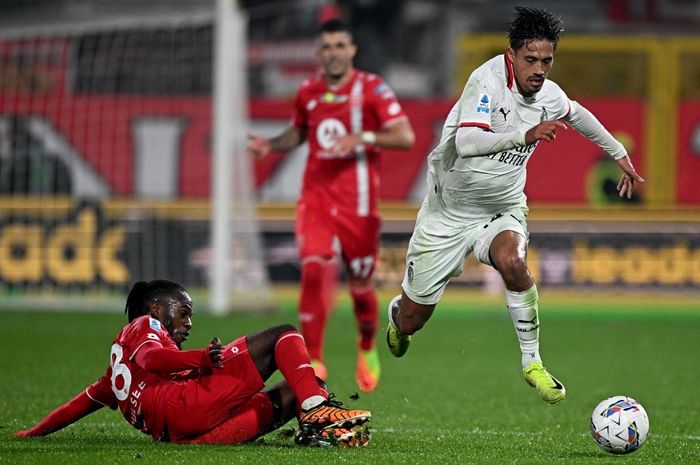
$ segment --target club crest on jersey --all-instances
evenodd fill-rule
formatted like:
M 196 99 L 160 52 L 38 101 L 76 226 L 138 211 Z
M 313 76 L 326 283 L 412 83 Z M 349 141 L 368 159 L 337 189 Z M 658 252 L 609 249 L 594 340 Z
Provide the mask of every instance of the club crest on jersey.
M 479 99 L 479 103 L 477 108 L 476 111 L 478 113 L 484 113 L 489 114 L 490 112 L 490 108 L 491 104 L 488 95 L 484 94 L 481 94 Z
M 548 121 L 548 113 L 545 107 L 542 107 L 542 112 L 540 117 L 540 121 Z
M 152 318 L 150 318 L 149 324 L 150 328 L 154 330 L 155 331 L 159 331 L 161 330 L 161 326 L 159 320 Z

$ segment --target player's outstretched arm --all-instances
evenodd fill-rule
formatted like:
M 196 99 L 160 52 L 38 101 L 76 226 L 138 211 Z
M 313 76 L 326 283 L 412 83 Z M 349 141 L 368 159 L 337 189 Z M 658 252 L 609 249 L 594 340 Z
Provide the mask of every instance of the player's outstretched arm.
M 645 182 L 643 178 L 637 174 L 628 155 L 624 157 L 616 160 L 617 163 L 624 173 L 617 185 L 617 189 L 620 197 L 625 197 L 631 199 L 635 183 L 641 183 Z
M 87 394 L 86 389 L 81 392 L 70 401 L 54 410 L 36 425 L 30 429 L 14 432 L 15 437 L 24 437 L 45 436 L 61 429 L 81 419 L 89 414 L 98 410 L 103 407 L 103 405 L 91 399 Z
M 570 112 L 566 119 L 577 131 L 591 140 L 608 153 L 613 158 L 624 173 L 619 182 L 617 188 L 620 197 L 624 197 L 631 198 L 634 187 L 636 183 L 643 183 L 644 179 L 637 174 L 623 145 L 613 137 L 597 119 L 592 113 L 576 101 L 570 101 Z

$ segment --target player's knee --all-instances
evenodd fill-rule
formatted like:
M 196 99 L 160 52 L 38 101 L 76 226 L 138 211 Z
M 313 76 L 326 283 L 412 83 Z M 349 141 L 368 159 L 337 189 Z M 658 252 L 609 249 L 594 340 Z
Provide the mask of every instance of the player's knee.
M 371 276 L 363 277 L 358 277 L 348 273 L 348 286 L 351 292 L 355 292 L 359 293 L 366 292 L 375 288 Z
M 286 333 L 291 332 L 297 332 L 299 331 L 297 327 L 291 324 L 285 324 L 287 323 L 276 326 L 275 328 L 278 335 L 278 337 Z
M 308 261 L 302 265 L 302 285 L 304 286 L 311 287 L 317 289 L 321 287 L 324 278 L 323 265 L 320 261 L 312 260 L 314 261 Z
M 523 257 L 517 254 L 510 254 L 499 257 L 497 264 L 497 268 L 503 276 L 505 280 L 517 280 L 528 275 L 527 263 Z

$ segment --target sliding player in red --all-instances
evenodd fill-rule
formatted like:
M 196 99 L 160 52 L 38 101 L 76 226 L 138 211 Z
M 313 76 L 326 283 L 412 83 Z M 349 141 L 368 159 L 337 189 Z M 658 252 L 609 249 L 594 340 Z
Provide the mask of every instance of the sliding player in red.
M 15 433 L 19 437 L 48 435 L 105 406 L 114 409 L 119 408 L 128 422 L 156 440 L 184 443 L 231 444 L 250 441 L 279 427 L 297 415 L 300 427 L 295 439 L 299 444 L 320 445 L 363 446 L 369 439 L 368 434 L 351 429 L 370 420 L 370 411 L 343 409 L 318 381 L 311 366 L 302 335 L 291 325 L 275 326 L 251 335 L 243 336 L 223 347 L 216 337 L 203 349 L 181 350 L 180 345 L 188 338 L 192 325 L 193 303 L 185 289 L 172 281 L 137 282 L 128 295 L 126 309 L 130 321 L 115 338 L 110 353 L 109 366 L 102 377 L 70 401 L 52 412 L 33 428 Z M 284 377 L 284 381 L 263 392 L 264 382 L 278 369 Z

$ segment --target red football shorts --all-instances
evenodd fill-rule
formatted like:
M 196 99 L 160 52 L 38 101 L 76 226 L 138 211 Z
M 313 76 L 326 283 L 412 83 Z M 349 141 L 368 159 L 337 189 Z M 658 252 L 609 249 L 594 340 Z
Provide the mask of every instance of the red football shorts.
M 237 444 L 251 441 L 272 430 L 274 423 L 274 405 L 266 392 L 258 392 L 249 400 L 235 411 L 232 416 L 208 432 L 187 442 L 201 444 Z
M 379 215 L 375 213 L 362 217 L 340 211 L 319 197 L 313 198 L 302 198 L 299 202 L 297 211 L 296 234 L 301 260 L 311 256 L 320 256 L 328 259 L 335 255 L 334 240 L 338 239 L 341 249 L 341 254 L 349 273 L 359 277 L 370 277 L 375 267 L 378 251 L 381 223 Z
M 237 410 L 251 400 L 264 387 L 264 383 L 248 351 L 245 335 L 228 344 L 223 352 L 222 368 L 214 369 L 211 374 L 185 381 L 179 384 L 172 390 L 166 406 L 165 423 L 169 439 L 174 442 L 185 442 L 210 431 L 236 414 Z

